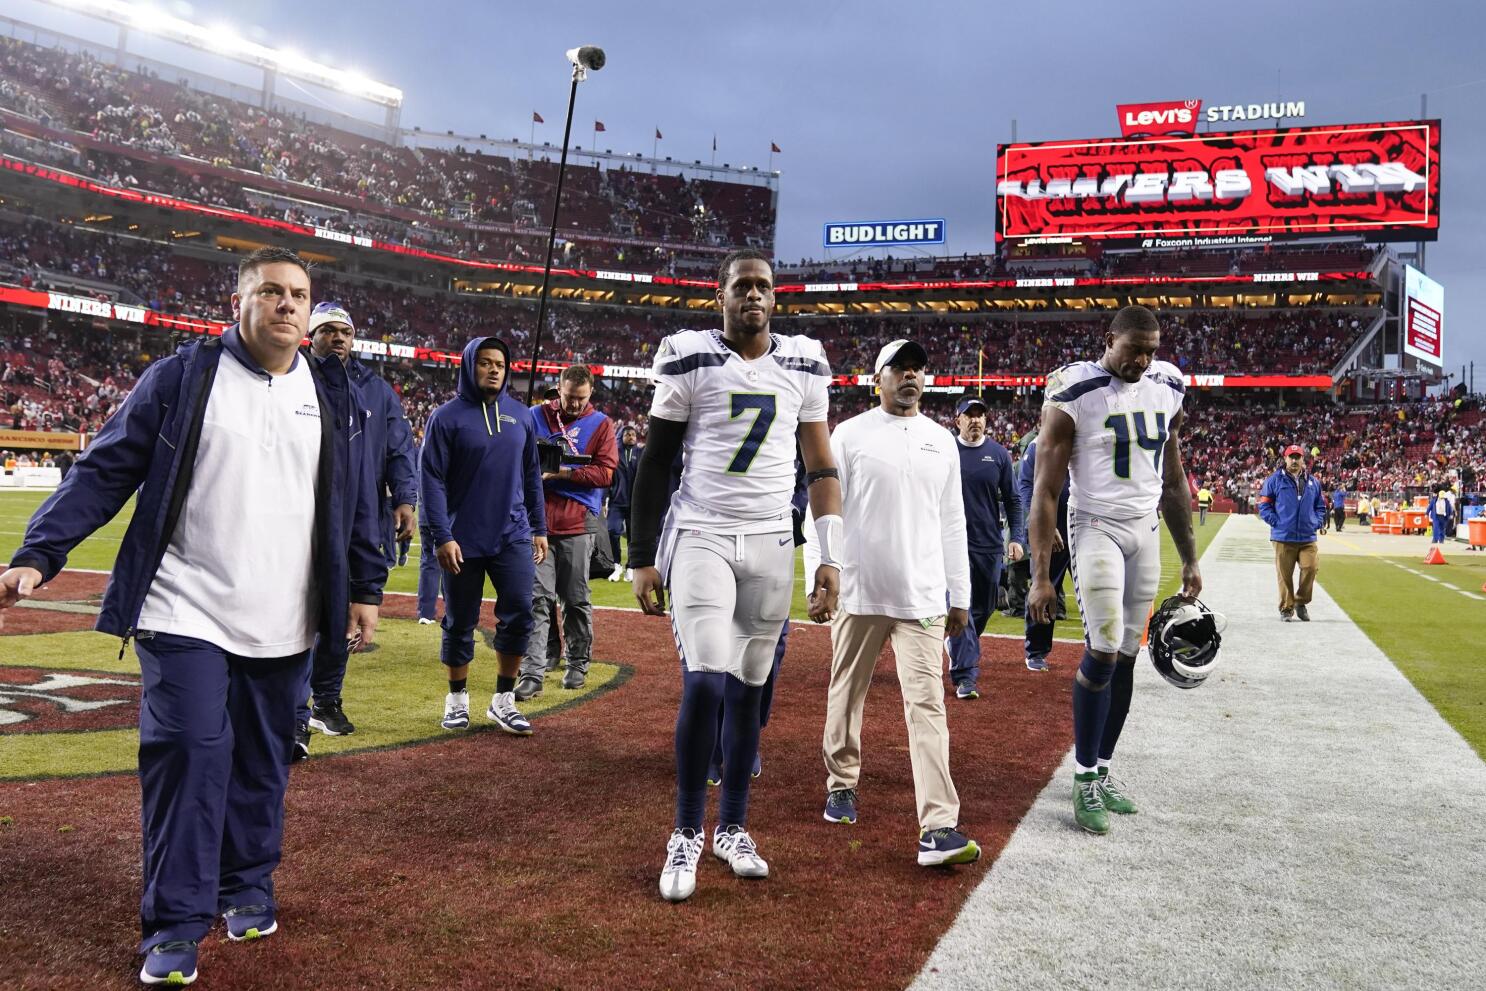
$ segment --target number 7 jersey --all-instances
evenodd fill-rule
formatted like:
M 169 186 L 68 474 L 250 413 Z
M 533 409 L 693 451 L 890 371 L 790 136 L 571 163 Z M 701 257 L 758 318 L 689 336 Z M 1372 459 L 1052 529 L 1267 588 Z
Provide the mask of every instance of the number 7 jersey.
M 783 532 L 792 529 L 791 500 L 795 484 L 796 429 L 799 423 L 827 420 L 830 372 L 822 344 L 807 337 L 770 334 L 770 346 L 763 356 L 749 362 L 724 344 L 721 332 L 687 330 L 665 337 L 657 352 L 652 372 L 655 389 L 650 416 L 687 423 L 683 447 L 684 467 L 680 488 L 673 499 L 669 526 L 725 534 Z
M 1138 382 L 1128 384 L 1099 363 L 1086 361 L 1063 366 L 1048 375 L 1044 403 L 1071 416 L 1076 428 L 1070 460 L 1070 506 L 1082 512 L 1117 519 L 1138 518 L 1156 510 L 1160 500 L 1164 451 L 1171 424 L 1181 409 L 1184 393 L 1183 374 L 1169 362 L 1154 360 Z

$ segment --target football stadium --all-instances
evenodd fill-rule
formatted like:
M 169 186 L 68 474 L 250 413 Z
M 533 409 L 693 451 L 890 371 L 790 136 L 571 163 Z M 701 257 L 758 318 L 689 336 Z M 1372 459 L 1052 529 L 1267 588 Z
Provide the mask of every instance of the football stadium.
M 1113 25 L 1104 43 L 1045 25 L 990 86 L 980 33 L 1001 29 L 997 12 L 954 2 L 912 16 L 883 4 L 732 13 L 586 6 L 567 14 L 368 6 L 15 0 L 0 5 L 0 919 L 0 986 L 291 988 L 1480 988 L 1485 982 L 1486 682 L 1486 395 L 1474 389 L 1483 210 L 1450 147 L 1480 148 L 1478 56 L 1449 35 L 1275 39 L 1274 63 L 1227 64 L 1257 28 L 1207 36 L 1221 57 L 1147 75 L 1143 59 L 1065 90 L 1035 77 L 1123 43 L 1188 46 L 1155 22 Z M 1397 73 L 1355 93 L 1338 61 L 1398 54 Z M 982 87 L 1005 123 L 958 126 Z M 722 101 L 735 136 L 700 109 Z

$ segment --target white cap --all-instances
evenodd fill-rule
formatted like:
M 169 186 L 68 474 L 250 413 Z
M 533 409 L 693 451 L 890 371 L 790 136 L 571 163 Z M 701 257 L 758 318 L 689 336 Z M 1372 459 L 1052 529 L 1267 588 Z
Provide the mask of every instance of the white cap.
M 924 348 L 915 341 L 907 339 L 899 339 L 891 342 L 881 348 L 874 363 L 874 373 L 880 373 L 884 367 L 894 364 L 901 359 L 916 359 L 921 368 L 928 363 L 928 355 Z

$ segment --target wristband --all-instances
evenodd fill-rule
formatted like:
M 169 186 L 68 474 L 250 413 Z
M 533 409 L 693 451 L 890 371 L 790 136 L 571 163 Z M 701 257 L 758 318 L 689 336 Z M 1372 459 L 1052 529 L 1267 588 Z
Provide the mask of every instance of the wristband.
M 843 518 L 838 515 L 829 515 L 814 519 L 819 551 L 822 565 L 833 567 L 840 570 L 842 566 L 837 556 L 843 542 Z

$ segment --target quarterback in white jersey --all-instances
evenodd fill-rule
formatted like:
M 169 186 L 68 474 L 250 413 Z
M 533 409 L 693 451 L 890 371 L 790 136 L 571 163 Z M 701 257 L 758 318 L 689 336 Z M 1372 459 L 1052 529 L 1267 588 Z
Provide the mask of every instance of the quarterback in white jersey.
M 649 433 L 631 496 L 633 588 L 642 610 L 651 615 L 665 614 L 665 589 L 670 588 L 672 628 L 683 669 L 683 694 L 676 732 L 677 778 L 676 816 L 659 885 L 663 898 L 679 902 L 693 894 L 702 846 L 707 774 L 718 733 L 719 710 L 725 723 L 719 817 L 712 849 L 739 877 L 766 878 L 768 869 L 746 829 L 749 786 L 758 744 L 760 704 L 793 594 L 794 550 L 791 498 L 794 492 L 796 438 L 805 467 L 823 558 L 811 585 L 810 616 L 819 623 L 833 618 L 837 603 L 840 567 L 833 552 L 841 543 L 841 494 L 827 427 L 829 368 L 819 342 L 769 333 L 774 301 L 772 266 L 764 253 L 746 248 L 729 254 L 720 266 L 717 298 L 723 317 L 722 331 L 686 331 L 667 337 L 656 354 Z M 683 455 L 683 475 L 662 530 L 670 468 L 678 451 Z
M 1048 622 L 1057 602 L 1049 571 L 1058 500 L 1065 476 L 1070 482 L 1068 521 L 1070 565 L 1085 632 L 1086 650 L 1075 679 L 1073 695 L 1075 750 L 1074 820 L 1088 832 L 1108 832 L 1108 813 L 1134 814 L 1135 802 L 1109 774 L 1109 765 L 1130 705 L 1135 659 L 1160 575 L 1159 506 L 1182 561 L 1182 596 L 1195 600 L 1201 589 L 1187 480 L 1181 461 L 1179 435 L 1185 381 L 1175 365 L 1153 358 L 1161 340 L 1156 316 L 1143 306 L 1127 306 L 1116 314 L 1105 336 L 1106 348 L 1101 360 L 1062 366 L 1047 377 L 1029 527 L 1034 576 L 1026 607 L 1032 622 Z

